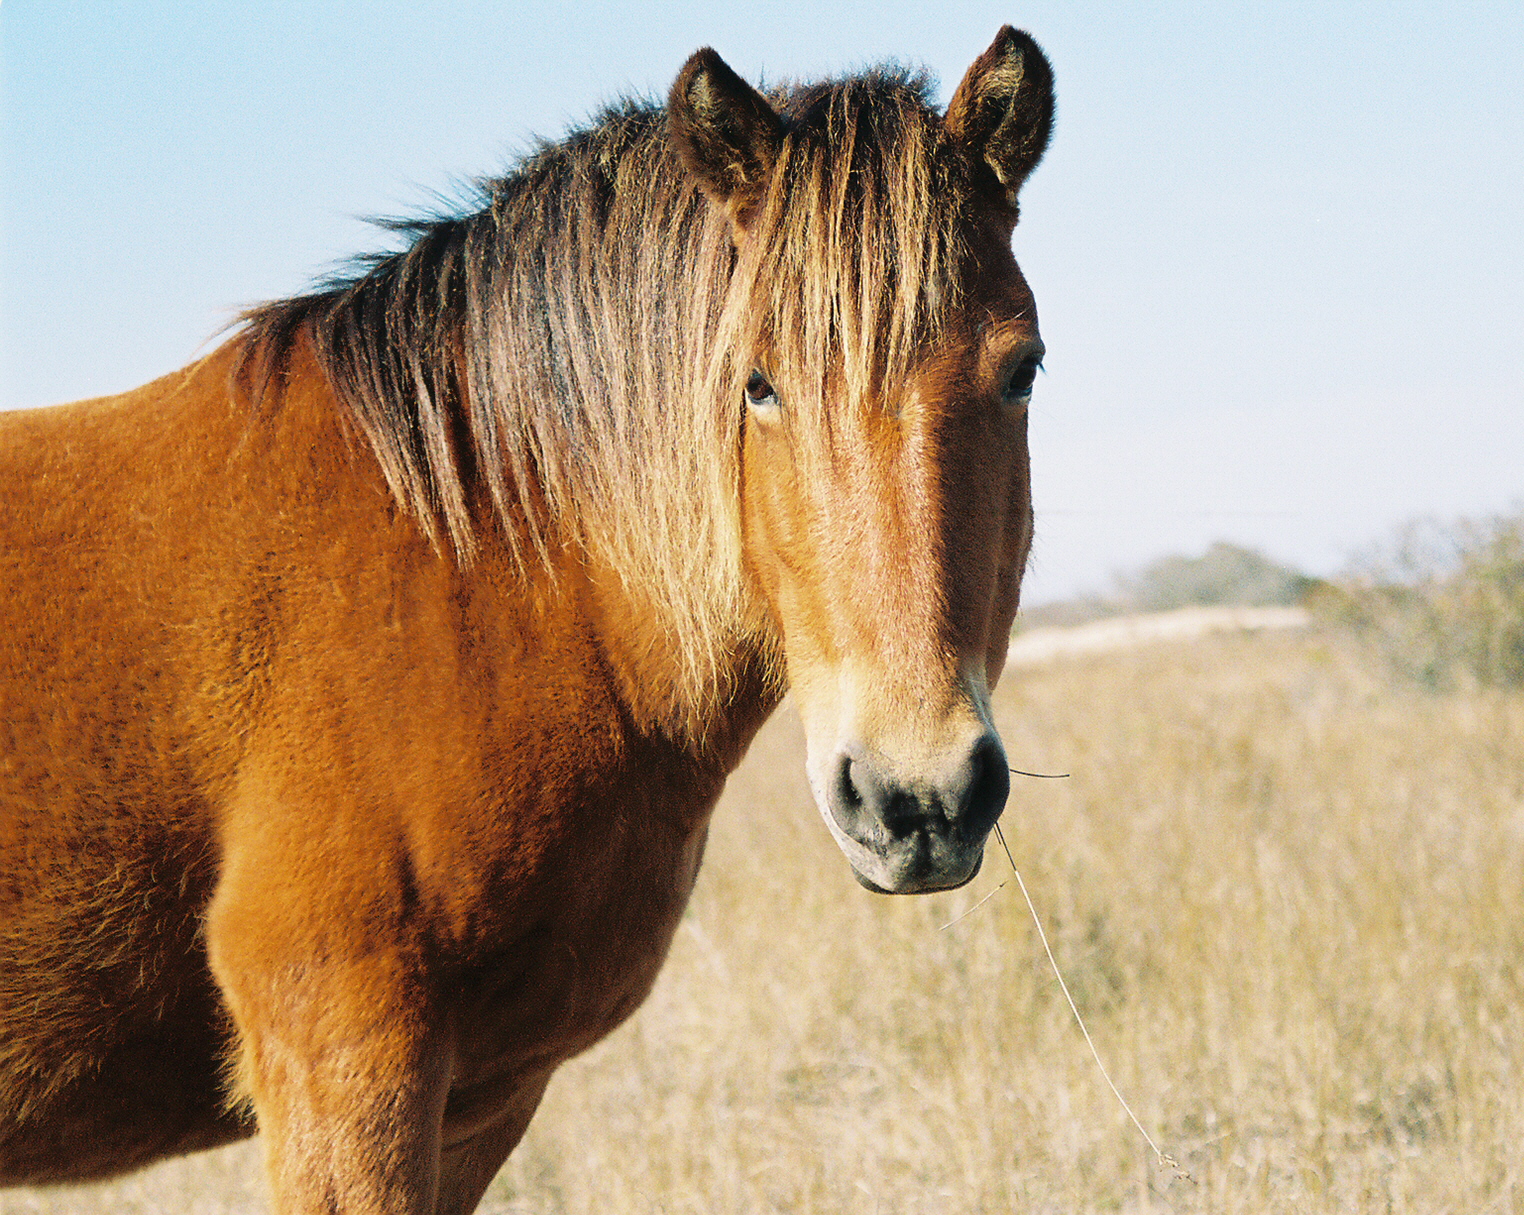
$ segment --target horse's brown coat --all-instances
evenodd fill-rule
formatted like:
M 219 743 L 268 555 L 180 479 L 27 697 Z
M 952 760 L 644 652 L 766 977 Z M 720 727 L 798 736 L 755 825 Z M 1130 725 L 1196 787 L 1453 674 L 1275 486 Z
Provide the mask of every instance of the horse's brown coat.
M 695 880 L 713 801 L 788 680 L 802 704 L 828 823 L 868 885 L 919 890 L 966 881 L 1004 792 L 987 715 L 1031 535 L 1022 383 L 1040 353 L 1031 301 L 1008 250 L 1016 190 L 1047 144 L 1052 80 L 1035 44 L 1007 27 L 960 87 L 944 120 L 901 78 L 873 75 L 762 100 L 706 51 L 679 76 L 667 114 L 627 112 L 507 179 L 481 220 L 444 222 L 353 286 L 255 312 L 246 331 L 199 363 L 123 396 L 0 417 L 0 1181 L 92 1178 L 260 1131 L 280 1211 L 469 1211 L 525 1127 L 554 1068 L 623 1021 L 649 991 Z M 524 303 L 525 279 L 482 271 L 473 222 L 520 234 L 490 255 L 527 258 L 535 232 L 548 249 L 574 196 L 608 266 L 667 265 L 670 300 L 619 304 L 639 286 L 606 269 L 539 267 L 543 306 Z M 661 194 L 662 223 L 634 224 L 624 191 Z M 437 316 L 403 289 L 432 266 Z M 599 467 L 619 441 L 649 471 Z M 537 306 L 548 334 L 538 346 L 516 329 Z M 562 195 L 532 192 L 534 173 L 563 172 Z M 770 397 L 740 391 L 754 367 L 765 369 Z M 666 175 L 621 177 L 622 157 Z M 658 425 L 649 410 L 708 417 Z

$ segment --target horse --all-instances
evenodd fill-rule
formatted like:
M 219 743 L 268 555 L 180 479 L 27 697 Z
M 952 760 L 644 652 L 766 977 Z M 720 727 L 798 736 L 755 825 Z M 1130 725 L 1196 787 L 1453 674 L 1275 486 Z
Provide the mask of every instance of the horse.
M 825 823 L 862 885 L 882 894 L 948 890 L 971 880 L 1009 790 L 1008 766 L 990 712 L 1033 534 L 1026 415 L 1042 351 L 1033 298 L 1010 250 L 1021 186 L 1046 151 L 1053 120 L 1053 72 L 1031 36 L 1004 26 L 940 111 L 924 75 L 893 67 L 759 93 L 707 47 L 685 62 L 664 105 L 622 103 L 483 186 L 478 210 L 405 223 L 399 245 L 300 295 L 253 308 L 219 347 L 190 365 L 127 394 L 0 416 L 0 1182 L 46 1184 L 98 1178 L 259 1133 L 277 1211 L 467 1213 L 520 1139 L 555 1068 L 625 1020 L 649 992 L 693 887 L 714 802 L 756 731 L 789 690 L 806 725 L 808 778 Z

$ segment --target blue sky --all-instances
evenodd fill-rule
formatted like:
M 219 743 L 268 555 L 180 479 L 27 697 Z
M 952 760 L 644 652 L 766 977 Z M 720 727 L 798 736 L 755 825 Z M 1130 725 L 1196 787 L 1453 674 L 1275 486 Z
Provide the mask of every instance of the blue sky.
M 501 171 L 538 136 L 554 137 L 620 93 L 662 94 L 689 52 L 710 43 L 748 78 L 808 77 L 890 57 L 930 66 L 947 92 L 1003 21 L 1029 28 L 1054 60 L 1061 104 L 1053 150 L 1028 186 L 1014 248 L 1036 292 L 1049 358 L 1035 401 L 1033 438 L 1039 542 L 1028 594 L 1035 601 L 1104 585 L 1110 572 L 1226 537 L 1322 572 L 1410 516 L 1498 511 L 1524 500 L 1524 8 L 1510 4 L 729 4 L 637 6 L 447 3 L 73 3 L 7 0 L 0 4 L 0 407 L 39 405 L 128 388 L 187 362 L 242 305 L 297 291 L 338 260 L 381 243 L 357 216 L 414 212 L 465 178 Z

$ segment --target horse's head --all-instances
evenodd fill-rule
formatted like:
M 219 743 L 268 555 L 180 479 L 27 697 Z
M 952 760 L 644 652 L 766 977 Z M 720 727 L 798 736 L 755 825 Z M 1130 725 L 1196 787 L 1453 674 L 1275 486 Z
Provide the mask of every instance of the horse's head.
M 742 428 L 742 523 L 746 564 L 783 638 L 789 682 L 807 729 L 809 777 L 825 820 L 865 887 L 889 893 L 955 888 L 972 878 L 1009 789 L 1008 762 L 991 720 L 989 693 L 1002 668 L 1033 528 L 1025 417 L 1042 350 L 1032 298 L 1010 250 L 1017 191 L 1046 148 L 1053 112 L 1051 69 L 1031 38 L 1007 26 L 968 71 L 943 117 L 925 103 L 922 84 L 888 75 L 822 85 L 768 102 L 707 49 L 692 57 L 673 87 L 669 110 L 672 136 L 686 168 L 732 225 L 736 250 L 726 372 Z

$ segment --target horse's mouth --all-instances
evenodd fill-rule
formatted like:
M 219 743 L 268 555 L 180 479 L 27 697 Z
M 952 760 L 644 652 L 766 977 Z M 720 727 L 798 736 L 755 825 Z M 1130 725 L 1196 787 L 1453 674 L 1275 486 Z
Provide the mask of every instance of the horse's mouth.
M 969 872 L 963 877 L 943 883 L 934 882 L 928 879 L 919 879 L 899 889 L 891 890 L 866 877 L 855 865 L 850 865 L 854 877 L 862 887 L 875 894 L 894 895 L 929 894 L 951 891 L 960 888 L 973 880 L 982 868 L 982 854 L 976 860 Z
M 855 866 L 851 866 L 851 870 L 858 883 L 863 887 L 873 893 L 887 895 L 893 893 L 864 876 Z

